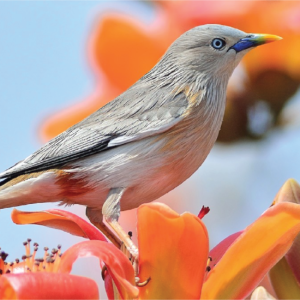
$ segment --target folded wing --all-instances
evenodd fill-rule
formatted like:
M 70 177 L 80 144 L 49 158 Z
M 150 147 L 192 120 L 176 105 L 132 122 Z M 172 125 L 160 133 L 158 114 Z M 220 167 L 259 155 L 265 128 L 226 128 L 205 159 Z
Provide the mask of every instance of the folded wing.
M 88 117 L 51 140 L 41 148 L 24 160 L 20 162 L 6 171 L 0 174 L 0 178 L 11 178 L 23 174 L 59 167 L 65 164 L 84 157 L 107 150 L 113 147 L 118 147 L 124 144 L 166 131 L 180 121 L 188 106 L 188 102 L 184 92 L 174 93 L 172 85 L 158 86 L 149 85 L 147 82 L 140 81 L 118 97 Z

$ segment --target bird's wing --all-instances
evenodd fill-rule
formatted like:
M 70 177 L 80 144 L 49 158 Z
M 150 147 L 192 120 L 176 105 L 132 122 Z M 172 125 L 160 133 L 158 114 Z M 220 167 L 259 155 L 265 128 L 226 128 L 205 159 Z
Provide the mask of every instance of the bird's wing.
M 111 102 L 94 113 L 84 120 L 70 128 L 51 140 L 40 149 L 27 158 L 6 171 L 0 174 L 0 178 L 11 177 L 27 173 L 45 170 L 57 167 L 70 162 L 108 149 L 166 131 L 180 121 L 187 109 L 189 103 L 184 91 L 174 93 L 172 86 L 151 86 L 140 81 Z

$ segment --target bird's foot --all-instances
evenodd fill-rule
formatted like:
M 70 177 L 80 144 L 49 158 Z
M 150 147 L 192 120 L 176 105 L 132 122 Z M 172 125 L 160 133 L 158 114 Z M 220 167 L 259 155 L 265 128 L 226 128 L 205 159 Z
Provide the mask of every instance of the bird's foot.
M 140 282 L 140 278 L 139 277 L 135 277 L 135 280 L 136 286 L 141 287 L 142 287 L 146 286 L 151 279 L 151 277 L 150 277 L 146 280 L 144 282 Z
M 104 222 L 95 222 L 91 221 L 91 223 L 101 231 L 114 245 L 120 249 L 121 248 L 123 244 L 121 240 L 108 228 Z
M 131 239 L 131 235 L 126 233 L 117 221 L 113 220 L 111 221 L 107 221 L 108 224 L 113 230 L 123 243 L 124 244 L 120 247 L 124 247 L 125 246 L 127 251 L 130 253 L 132 259 L 131 260 L 132 262 L 137 261 L 138 261 L 138 254 L 139 254 L 137 246 L 135 246 L 135 245 Z

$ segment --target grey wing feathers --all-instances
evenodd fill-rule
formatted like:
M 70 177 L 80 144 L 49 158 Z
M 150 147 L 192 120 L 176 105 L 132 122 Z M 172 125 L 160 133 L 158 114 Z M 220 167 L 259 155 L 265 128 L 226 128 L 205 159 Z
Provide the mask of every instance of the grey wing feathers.
M 43 147 L 21 162 L 4 172 L 0 174 L 0 178 L 11 177 L 27 173 L 30 173 L 60 166 L 80 158 L 84 157 L 136 140 L 165 131 L 176 124 L 180 120 L 188 105 L 188 102 L 183 92 L 176 94 L 172 91 L 173 87 L 169 85 L 162 87 L 150 85 L 140 80 L 128 90 L 100 109 L 82 121 L 70 128 L 47 143 Z

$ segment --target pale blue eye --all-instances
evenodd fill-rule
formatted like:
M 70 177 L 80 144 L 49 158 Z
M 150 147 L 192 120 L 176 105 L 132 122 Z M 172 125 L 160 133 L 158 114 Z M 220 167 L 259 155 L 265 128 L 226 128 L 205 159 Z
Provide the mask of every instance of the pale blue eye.
M 222 49 L 226 44 L 224 40 L 217 38 L 216 38 L 212 41 L 211 46 L 214 48 L 218 50 Z

